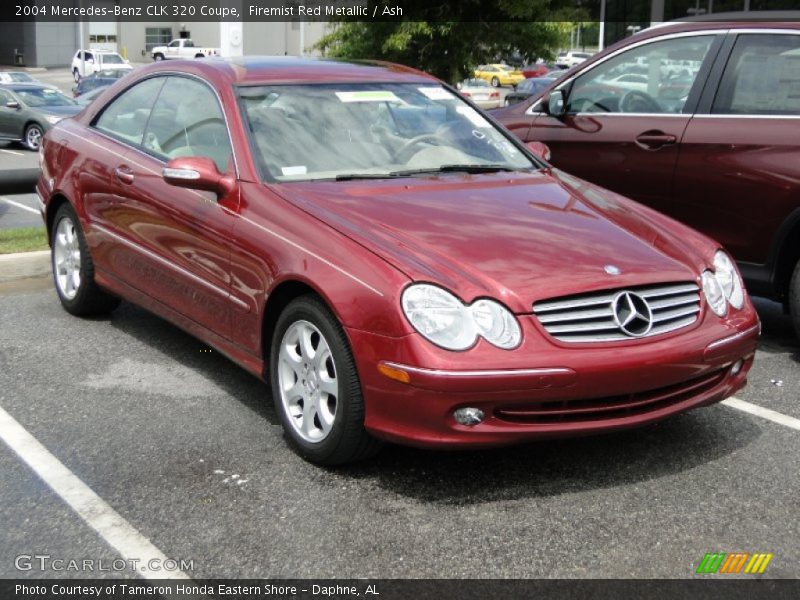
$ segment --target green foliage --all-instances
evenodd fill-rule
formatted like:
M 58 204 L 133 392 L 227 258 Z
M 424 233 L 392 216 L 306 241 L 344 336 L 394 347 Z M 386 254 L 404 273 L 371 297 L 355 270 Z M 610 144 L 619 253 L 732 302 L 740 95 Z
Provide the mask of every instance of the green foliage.
M 424 20 L 399 20 L 387 22 L 333 22 L 330 31 L 314 46 L 326 56 L 339 58 L 387 60 L 421 69 L 453 84 L 470 73 L 475 66 L 518 53 L 526 60 L 534 60 L 539 57 L 552 59 L 554 51 L 568 42 L 572 21 L 583 15 L 567 9 L 559 10 L 559 0 L 495 0 L 491 3 L 480 0 L 459 0 L 447 4 L 427 6 L 423 3 L 403 3 L 404 17 Z

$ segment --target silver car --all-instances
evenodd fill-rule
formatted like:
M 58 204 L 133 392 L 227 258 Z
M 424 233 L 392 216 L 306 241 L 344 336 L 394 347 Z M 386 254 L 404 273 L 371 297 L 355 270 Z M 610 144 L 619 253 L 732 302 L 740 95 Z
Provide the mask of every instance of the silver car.
M 28 148 L 35 151 L 39 149 L 44 132 L 60 120 L 74 115 L 81 111 L 82 107 L 59 91 L 41 84 L 0 84 L 0 140 L 20 141 Z

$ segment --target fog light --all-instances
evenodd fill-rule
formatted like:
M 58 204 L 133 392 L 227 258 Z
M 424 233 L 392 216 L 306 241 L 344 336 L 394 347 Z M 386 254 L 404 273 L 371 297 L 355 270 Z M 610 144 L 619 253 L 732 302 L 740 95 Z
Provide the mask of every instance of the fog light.
M 741 371 L 744 364 L 744 360 L 740 359 L 732 366 L 731 370 L 731 374 L 735 376 L 736 375 Z
M 474 426 L 482 422 L 484 418 L 484 412 L 478 408 L 472 407 L 464 407 L 454 411 L 453 415 L 455 419 L 459 424 L 467 426 Z

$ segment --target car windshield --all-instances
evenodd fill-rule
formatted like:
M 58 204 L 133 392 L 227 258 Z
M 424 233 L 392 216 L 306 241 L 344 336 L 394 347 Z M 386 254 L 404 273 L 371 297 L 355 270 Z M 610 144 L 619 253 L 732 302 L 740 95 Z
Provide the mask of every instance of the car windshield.
M 101 54 L 103 64 L 124 64 L 122 57 L 116 54 Z
M 268 178 L 280 181 L 398 177 L 451 171 L 480 172 L 539 168 L 523 152 L 481 114 L 447 89 L 434 83 L 403 83 L 279 85 L 239 88 L 242 107 L 252 135 L 253 152 Z
M 29 107 L 43 107 L 66 106 L 71 106 L 76 104 L 74 101 L 56 90 L 47 88 L 34 88 L 30 89 L 16 89 L 15 91 L 22 101 Z

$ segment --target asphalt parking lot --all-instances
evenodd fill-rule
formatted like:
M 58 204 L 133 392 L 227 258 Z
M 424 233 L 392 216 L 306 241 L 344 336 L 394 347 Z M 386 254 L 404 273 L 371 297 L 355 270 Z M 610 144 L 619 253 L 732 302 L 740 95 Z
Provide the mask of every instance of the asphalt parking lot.
M 333 471 L 311 466 L 288 449 L 266 385 L 180 330 L 126 302 L 108 318 L 78 319 L 62 311 L 48 278 L 4 281 L 0 262 L 0 441 L 0 541 L 0 577 L 141 577 L 140 570 L 59 570 L 52 560 L 105 561 L 155 554 L 186 563 L 180 571 L 193 578 L 679 578 L 692 577 L 708 552 L 761 552 L 775 555 L 762 578 L 800 578 L 800 477 L 796 463 L 800 445 L 800 347 L 788 319 L 774 302 L 757 301 L 764 329 L 749 386 L 736 395 L 741 402 L 703 408 L 646 428 L 602 437 L 542 442 L 498 450 L 444 453 L 388 446 L 375 460 Z M 0 228 L 39 217 L 14 204 L 35 207 L 35 195 L 0 198 Z M 8 161 L 35 159 L 35 154 L 9 146 Z M 49 556 L 45 566 L 21 562 L 19 556 Z M 43 481 L 59 482 L 61 496 Z M 0 150 L 0 169 L 7 155 Z
M 765 577 L 792 578 L 800 576 L 798 537 L 800 431 L 723 405 L 698 410 L 648 428 L 611 436 L 541 443 L 493 451 L 446 453 L 390 447 L 369 463 L 336 470 L 319 469 L 304 462 L 287 449 L 265 385 L 174 327 L 127 303 L 109 318 L 84 320 L 69 316 L 60 307 L 47 279 L 0 285 L 0 406 L 131 526 L 168 557 L 192 561 L 190 577 L 691 577 L 706 552 L 735 551 L 774 553 Z M 19 575 L 14 566 L 17 555 L 42 553 L 57 557 L 112 561 L 119 554 L 79 518 L 7 447 L 0 445 L 0 578 Z M 799 344 L 789 335 L 789 322 L 772 303 L 759 303 L 765 330 L 749 386 L 738 398 L 797 418 Z M 33 569 L 25 577 L 82 575 Z

